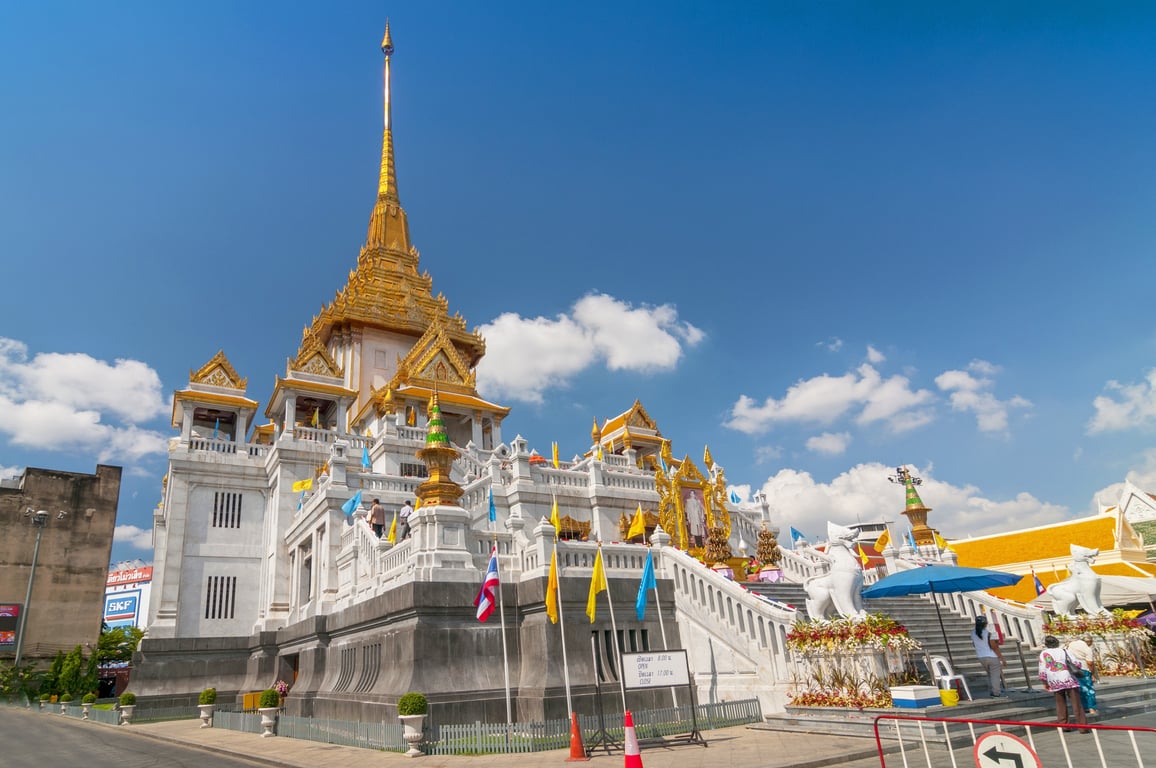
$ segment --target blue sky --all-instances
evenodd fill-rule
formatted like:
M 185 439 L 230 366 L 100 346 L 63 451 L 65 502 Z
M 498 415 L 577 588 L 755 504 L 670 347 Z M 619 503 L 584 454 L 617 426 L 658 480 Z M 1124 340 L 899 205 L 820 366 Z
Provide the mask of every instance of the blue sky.
M 482 393 L 515 409 L 502 428 L 546 453 L 555 439 L 564 458 L 588 449 L 590 425 L 641 400 L 679 456 L 710 450 L 742 493 L 766 489 L 778 524 L 818 533 L 825 522 L 896 517 L 904 498 L 885 478 L 901 462 L 922 475 L 932 522 L 950 538 L 1089 513 L 1128 477 L 1156 492 L 1156 316 L 1151 307 L 1156 196 L 1155 9 L 1017 4 L 821 3 L 71 3 L 0 3 L 0 245 L 7 288 L 0 315 L 0 472 L 35 466 L 92 472 L 98 460 L 126 466 L 114 560 L 143 557 L 165 463 L 171 393 L 221 347 L 263 404 L 312 315 L 343 285 L 362 241 L 375 193 L 380 141 L 380 34 L 387 14 L 394 34 L 394 122 L 400 194 L 433 288 L 489 340 L 479 372 Z

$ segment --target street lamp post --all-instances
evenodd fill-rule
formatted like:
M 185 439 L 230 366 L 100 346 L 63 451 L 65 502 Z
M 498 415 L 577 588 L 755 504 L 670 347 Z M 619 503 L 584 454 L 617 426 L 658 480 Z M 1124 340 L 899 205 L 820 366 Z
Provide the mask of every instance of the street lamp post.
M 25 602 L 21 610 L 15 656 L 14 667 L 18 668 L 21 662 L 30 601 L 32 594 L 41 538 L 49 517 L 49 512 L 42 510 L 33 513 L 30 508 L 25 515 L 31 515 L 33 523 L 37 530 L 36 541 L 34 549 Z

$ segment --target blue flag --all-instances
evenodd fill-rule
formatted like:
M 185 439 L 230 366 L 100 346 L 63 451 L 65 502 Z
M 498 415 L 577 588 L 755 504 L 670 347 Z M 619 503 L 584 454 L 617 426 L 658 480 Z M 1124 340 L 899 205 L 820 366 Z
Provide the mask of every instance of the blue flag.
M 489 522 L 496 522 L 496 509 L 494 500 L 492 486 L 489 490 Z
M 215 422 L 214 429 L 212 436 L 212 439 L 216 440 L 218 438 L 219 422 L 219 418 L 217 418 Z
M 350 515 L 360 507 L 362 499 L 362 493 L 359 489 L 352 497 L 343 504 L 341 508 L 346 515 Z
M 806 541 L 806 536 L 801 532 L 792 526 L 790 530 L 792 541 L 793 544 L 802 541 Z
M 656 581 L 652 557 L 652 552 L 648 551 L 647 558 L 645 562 L 642 577 L 636 602 L 636 613 L 639 621 L 643 621 L 645 618 L 648 590 L 656 589 Z
M 669 474 L 668 467 L 660 452 L 659 460 L 662 470 L 664 474 Z
M 306 491 L 302 490 L 297 507 L 297 511 L 300 511 L 302 509 L 305 492 Z
M 732 504 L 738 505 L 741 501 L 740 497 L 735 490 L 732 489 L 730 492 L 730 500 Z
M 363 452 L 361 462 L 363 469 L 369 469 L 371 465 L 370 457 L 369 455 L 368 446 L 363 446 Z
M 917 549 L 917 545 L 912 530 L 908 528 L 907 534 L 907 538 L 908 542 L 913 549 Z

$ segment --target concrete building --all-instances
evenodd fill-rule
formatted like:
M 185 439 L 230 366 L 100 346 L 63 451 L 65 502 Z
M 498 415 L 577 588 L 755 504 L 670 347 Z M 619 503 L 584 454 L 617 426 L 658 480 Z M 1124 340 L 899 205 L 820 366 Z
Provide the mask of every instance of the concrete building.
M 22 660 L 40 663 L 53 658 L 58 651 L 70 651 L 79 643 L 90 653 L 100 635 L 104 594 L 117 511 L 121 479 L 121 467 L 98 465 L 94 475 L 28 467 L 21 477 L 0 483 L 0 603 L 26 611 L 26 624 Z M 15 657 L 17 638 L 0 627 L 0 657 Z M 37 556 L 31 601 L 24 605 L 35 552 Z M 39 526 L 36 512 L 46 512 Z M 37 554 L 37 535 L 41 541 Z

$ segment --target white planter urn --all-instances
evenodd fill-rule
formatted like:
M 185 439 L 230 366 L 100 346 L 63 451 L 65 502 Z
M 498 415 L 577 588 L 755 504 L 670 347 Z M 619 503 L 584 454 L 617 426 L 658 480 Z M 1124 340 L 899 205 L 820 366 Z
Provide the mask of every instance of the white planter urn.
M 93 705 L 92 703 L 82 703 L 82 707 L 83 711 L 82 718 L 84 721 L 89 719 L 90 712 Z
M 132 719 L 135 705 L 121 705 L 120 710 L 120 725 L 129 725 Z
M 70 702 L 60 702 L 60 714 L 66 714 L 68 706 Z
M 212 727 L 212 717 L 214 712 L 215 706 L 214 704 L 198 704 L 199 713 L 199 717 L 202 723 L 201 728 L 208 728 Z
M 273 729 L 276 723 L 276 717 L 281 708 L 277 707 L 265 707 L 257 709 L 261 717 L 261 724 L 264 730 L 261 737 L 274 737 Z
M 423 736 L 423 730 L 424 714 L 418 714 L 416 715 L 400 715 L 399 718 L 403 724 L 404 730 L 403 737 L 409 746 L 406 756 L 411 757 L 421 756 L 423 754 L 419 747 Z

